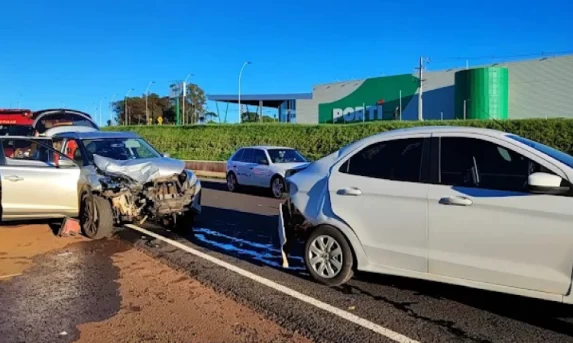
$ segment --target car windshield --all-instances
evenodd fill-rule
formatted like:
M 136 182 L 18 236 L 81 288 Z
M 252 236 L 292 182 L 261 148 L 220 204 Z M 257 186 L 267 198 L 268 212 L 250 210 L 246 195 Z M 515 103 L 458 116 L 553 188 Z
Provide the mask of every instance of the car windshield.
M 304 162 L 308 162 L 297 150 L 291 149 L 267 149 L 268 153 L 272 162 L 275 163 L 289 163 Z
M 161 156 L 151 145 L 144 140 L 139 138 L 108 138 L 104 139 L 97 139 L 83 140 L 83 142 L 89 155 L 90 162 L 93 158 L 93 154 L 117 160 L 124 160 L 150 158 L 157 158 Z
M 573 156 L 540 143 L 515 135 L 507 135 L 508 137 L 513 139 L 547 155 L 572 168 L 573 168 Z

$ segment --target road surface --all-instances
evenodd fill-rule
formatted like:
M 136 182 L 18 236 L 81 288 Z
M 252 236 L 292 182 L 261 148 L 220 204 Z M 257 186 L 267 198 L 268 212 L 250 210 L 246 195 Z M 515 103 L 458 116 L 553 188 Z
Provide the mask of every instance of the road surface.
M 118 239 L 90 241 L 83 237 L 57 238 L 48 225 L 0 226 L 0 341 L 8 343 L 27 342 L 77 342 L 88 343 L 111 342 L 293 342 L 306 343 L 307 339 L 282 328 L 254 311 L 202 285 L 194 279 L 172 269 Z
M 559 304 L 441 284 L 387 276 L 360 273 L 345 286 L 334 288 L 328 288 L 311 281 L 303 269 L 301 259 L 293 271 L 279 268 L 280 260 L 277 248 L 276 226 L 279 201 L 270 198 L 263 192 L 249 190 L 241 194 L 226 192 L 224 183 L 204 181 L 203 212 L 194 229 L 195 235 L 179 236 L 151 225 L 147 228 L 241 268 L 365 319 L 416 341 L 427 342 L 573 342 L 573 307 Z M 316 339 L 337 342 L 392 342 L 389 338 L 367 329 L 206 261 L 156 239 L 142 238 L 141 234 L 126 229 L 119 234 L 147 253 L 162 260 L 221 292 L 229 295 L 292 330 L 297 330 Z

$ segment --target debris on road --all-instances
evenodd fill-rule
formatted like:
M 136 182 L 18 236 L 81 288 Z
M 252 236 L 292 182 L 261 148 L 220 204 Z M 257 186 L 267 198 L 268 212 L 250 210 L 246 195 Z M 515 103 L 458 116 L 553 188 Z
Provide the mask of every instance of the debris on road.
M 81 229 L 80 225 L 79 220 L 72 218 L 66 217 L 63 221 L 59 230 L 57 234 L 57 236 L 61 237 L 76 236 L 81 234 Z

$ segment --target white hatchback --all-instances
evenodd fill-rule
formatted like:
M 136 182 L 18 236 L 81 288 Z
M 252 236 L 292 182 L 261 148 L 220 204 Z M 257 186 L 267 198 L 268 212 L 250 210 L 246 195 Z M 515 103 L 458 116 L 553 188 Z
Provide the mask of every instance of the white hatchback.
M 309 272 L 317 281 L 330 286 L 339 285 L 349 280 L 355 270 L 403 276 L 563 302 L 572 303 L 573 237 L 573 156 L 516 135 L 494 130 L 464 127 L 419 127 L 384 132 L 353 143 L 317 161 L 287 179 L 289 198 L 280 208 L 279 233 L 283 251 L 283 265 L 288 265 L 287 255 L 295 240 L 300 237 L 305 243 L 305 263 Z
M 254 146 L 250 147 L 244 147 L 236 151 L 227 162 L 226 167 L 226 172 L 227 184 L 229 191 L 234 192 L 241 186 L 261 187 L 270 189 L 272 194 L 275 198 L 279 198 L 283 197 L 285 189 L 285 175 L 287 171 L 292 172 L 300 168 L 306 167 L 309 163 L 296 149 L 286 147 L 266 146 Z

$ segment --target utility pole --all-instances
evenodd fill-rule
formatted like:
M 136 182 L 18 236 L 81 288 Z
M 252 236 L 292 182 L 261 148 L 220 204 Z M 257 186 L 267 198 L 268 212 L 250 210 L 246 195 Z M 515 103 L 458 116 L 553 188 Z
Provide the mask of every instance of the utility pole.
M 425 62 L 429 62 L 429 59 L 422 56 L 420 58 L 419 67 L 415 69 L 419 69 L 419 84 L 418 105 L 418 119 L 419 121 L 423 121 L 423 82 L 425 81 L 423 78 L 423 74 L 424 64 Z

